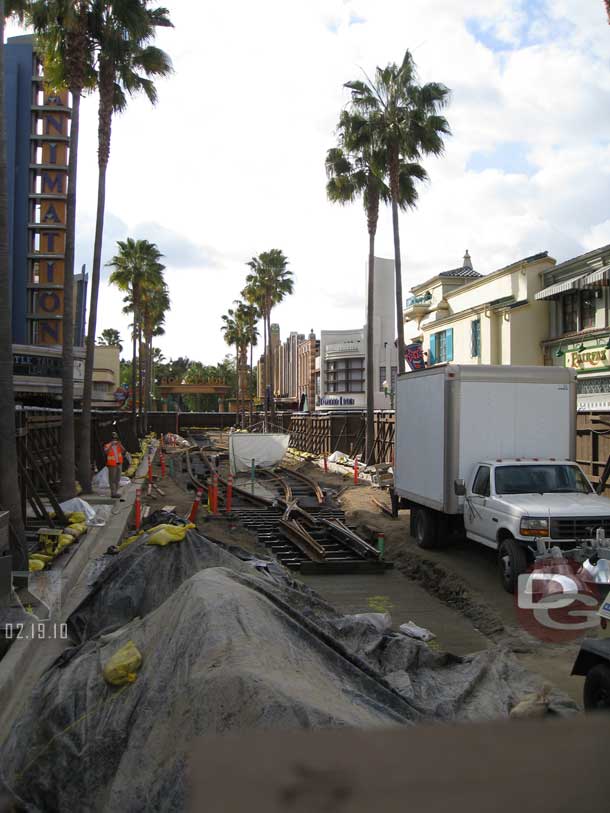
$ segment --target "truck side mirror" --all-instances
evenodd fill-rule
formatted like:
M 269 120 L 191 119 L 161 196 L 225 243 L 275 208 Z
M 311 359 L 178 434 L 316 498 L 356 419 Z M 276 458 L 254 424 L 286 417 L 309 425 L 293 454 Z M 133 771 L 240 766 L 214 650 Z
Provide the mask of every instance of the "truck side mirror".
M 456 496 L 465 496 L 466 492 L 466 488 L 464 479 L 459 478 L 454 480 L 454 491 Z

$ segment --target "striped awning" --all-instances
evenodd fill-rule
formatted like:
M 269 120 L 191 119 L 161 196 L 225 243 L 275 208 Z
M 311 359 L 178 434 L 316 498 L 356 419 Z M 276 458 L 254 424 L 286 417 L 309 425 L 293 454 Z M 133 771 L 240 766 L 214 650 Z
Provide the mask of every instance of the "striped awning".
M 600 285 L 608 285 L 610 276 L 610 265 L 606 265 L 586 275 L 579 281 L 578 288 L 585 289 L 591 287 L 596 287 Z
M 550 298 L 559 294 L 581 287 L 579 282 L 588 275 L 585 273 L 573 278 L 556 283 L 546 288 L 535 294 L 535 299 L 538 300 Z

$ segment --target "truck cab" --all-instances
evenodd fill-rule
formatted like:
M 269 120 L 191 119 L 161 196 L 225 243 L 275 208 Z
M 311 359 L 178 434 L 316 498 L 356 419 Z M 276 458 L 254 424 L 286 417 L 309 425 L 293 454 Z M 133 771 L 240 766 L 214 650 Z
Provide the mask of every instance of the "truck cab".
M 500 573 L 505 589 L 513 592 L 519 575 L 524 572 L 537 551 L 537 540 L 542 538 L 561 548 L 570 549 L 584 539 L 592 539 L 599 527 L 610 536 L 610 501 L 596 494 L 588 479 L 576 463 L 568 460 L 511 458 L 479 461 L 474 467 L 466 484 L 457 479 L 455 486 L 456 494 L 463 499 L 463 518 L 465 534 L 469 539 L 498 550 Z

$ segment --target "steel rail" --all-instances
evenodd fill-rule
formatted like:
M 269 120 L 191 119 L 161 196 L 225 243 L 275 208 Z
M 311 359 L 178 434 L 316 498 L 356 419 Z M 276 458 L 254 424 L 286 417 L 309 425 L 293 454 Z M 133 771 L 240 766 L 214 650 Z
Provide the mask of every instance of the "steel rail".
M 289 476 L 293 477 L 311 488 L 318 503 L 323 504 L 325 500 L 324 494 L 321 488 L 317 482 L 308 476 L 299 471 L 293 470 L 282 466 L 278 466 L 277 470 Z

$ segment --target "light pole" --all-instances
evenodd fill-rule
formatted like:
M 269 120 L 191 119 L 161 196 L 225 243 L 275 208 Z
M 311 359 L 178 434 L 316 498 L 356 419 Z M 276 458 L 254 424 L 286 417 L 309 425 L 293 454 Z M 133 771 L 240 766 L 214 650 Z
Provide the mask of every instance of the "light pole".
M 383 387 L 385 397 L 390 397 L 390 409 L 394 410 L 394 392 L 392 388 L 388 386 L 387 380 L 384 380 L 382 385 Z

